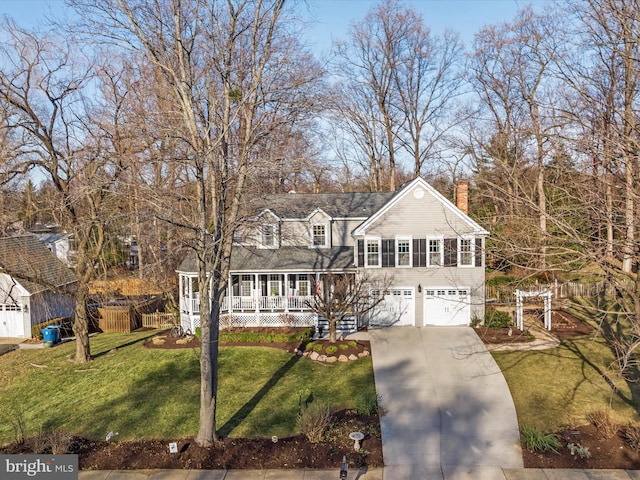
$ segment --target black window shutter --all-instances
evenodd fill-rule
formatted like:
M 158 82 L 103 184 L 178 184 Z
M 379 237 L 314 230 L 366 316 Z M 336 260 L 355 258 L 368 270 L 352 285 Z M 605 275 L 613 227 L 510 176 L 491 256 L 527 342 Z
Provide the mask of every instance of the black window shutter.
M 475 239 L 475 266 L 478 267 L 482 267 L 482 258 L 483 260 L 482 251 L 482 238 L 481 237 Z
M 426 267 L 426 239 L 413 239 L 413 267 Z
M 395 239 L 383 239 L 381 243 L 382 251 L 382 267 L 395 267 Z
M 449 267 L 453 266 L 457 266 L 457 238 L 444 238 L 444 266 Z
M 357 241 L 357 266 L 360 267 L 364 267 L 364 240 L 361 239 Z

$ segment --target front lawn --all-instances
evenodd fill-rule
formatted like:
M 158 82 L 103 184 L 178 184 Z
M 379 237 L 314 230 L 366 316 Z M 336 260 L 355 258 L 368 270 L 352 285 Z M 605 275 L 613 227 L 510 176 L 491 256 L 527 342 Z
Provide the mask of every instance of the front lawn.
M 622 424 L 640 421 L 640 385 L 625 382 L 615 370 L 614 357 L 605 340 L 596 334 L 563 340 L 559 347 L 547 350 L 533 351 L 492 352 L 506 379 L 513 397 L 520 425 L 531 426 L 546 432 L 556 432 L 567 426 L 587 424 L 586 415 L 600 409 L 611 408 L 615 420 Z
M 85 365 L 75 365 L 66 358 L 76 350 L 73 342 L 48 349 L 18 350 L 0 357 L 0 445 L 15 440 L 13 428 L 19 419 L 24 420 L 26 437 L 42 431 L 60 430 L 96 439 L 104 438 L 108 431 L 118 432 L 118 438 L 124 440 L 138 438 L 174 438 L 192 436 L 197 432 L 199 405 L 199 351 L 194 349 L 168 350 L 146 349 L 142 343 L 156 332 L 139 332 L 130 334 L 101 334 L 91 339 L 93 361 Z M 325 401 L 336 406 L 346 408 L 354 407 L 360 394 L 375 391 L 370 356 L 353 362 L 328 365 L 315 363 L 277 349 L 262 347 L 221 347 L 217 424 L 219 432 L 224 436 L 248 437 L 255 436 L 287 436 L 296 432 L 296 419 L 300 401 Z

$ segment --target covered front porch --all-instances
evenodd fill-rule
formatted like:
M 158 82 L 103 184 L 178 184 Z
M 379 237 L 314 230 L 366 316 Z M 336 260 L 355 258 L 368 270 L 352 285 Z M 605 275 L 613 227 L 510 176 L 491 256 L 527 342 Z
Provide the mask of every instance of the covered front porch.
M 324 275 L 320 273 L 304 272 L 286 272 L 284 273 L 232 273 L 229 278 L 227 291 L 221 301 L 220 314 L 221 328 L 266 326 L 271 327 L 304 327 L 311 326 L 322 329 L 327 322 L 314 313 L 310 307 L 315 292 L 322 295 L 324 291 Z M 190 273 L 181 273 L 179 278 L 180 286 L 180 314 L 182 327 L 193 332 L 200 326 L 200 300 L 197 275 Z M 345 323 L 344 331 L 356 331 L 357 323 L 355 318 Z

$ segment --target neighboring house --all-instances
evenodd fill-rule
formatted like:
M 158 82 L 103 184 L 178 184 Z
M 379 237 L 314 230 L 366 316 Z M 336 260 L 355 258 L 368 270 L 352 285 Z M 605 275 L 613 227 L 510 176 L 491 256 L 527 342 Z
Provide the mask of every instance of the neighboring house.
M 14 337 L 27 338 L 31 337 L 31 328 L 54 318 L 73 316 L 75 302 L 71 293 L 76 281 L 74 273 L 63 263 L 33 234 L 11 237 L 0 237 L 0 337 Z
M 66 264 L 69 268 L 75 268 L 76 264 L 76 255 L 77 255 L 74 238 L 70 234 L 62 233 L 36 233 L 35 236 L 60 260 Z
M 468 325 L 474 317 L 481 319 L 484 314 L 484 242 L 488 232 L 466 215 L 467 183 L 458 194 L 459 209 L 420 177 L 400 187 L 396 192 L 380 193 L 282 194 L 265 197 L 252 220 L 236 231 L 230 266 L 229 286 L 222 303 L 221 325 L 270 326 L 323 324 L 307 306 L 315 291 L 324 292 L 324 276 L 328 274 L 352 274 L 371 280 L 372 285 L 383 278 L 390 282 L 384 292 L 385 300 L 352 328 L 362 325 Z M 180 307 L 182 326 L 193 330 L 199 325 L 199 302 L 195 258 L 189 255 L 179 268 Z

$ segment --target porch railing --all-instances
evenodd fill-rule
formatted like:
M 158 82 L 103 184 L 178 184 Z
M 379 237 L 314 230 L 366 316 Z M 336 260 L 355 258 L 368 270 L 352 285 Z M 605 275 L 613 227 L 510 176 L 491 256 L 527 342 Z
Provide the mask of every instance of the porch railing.
M 222 302 L 221 311 L 225 312 L 229 310 L 230 304 L 233 311 L 303 311 L 308 310 L 309 303 L 313 300 L 313 296 L 271 296 L 249 297 L 234 296 L 232 297 L 225 297 Z M 194 313 L 200 310 L 193 310 Z

